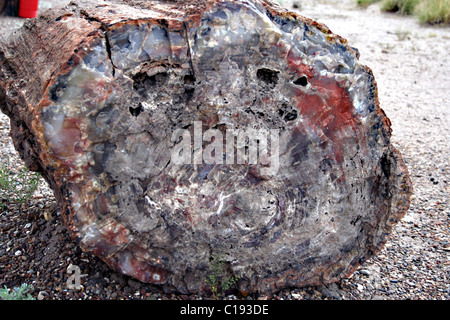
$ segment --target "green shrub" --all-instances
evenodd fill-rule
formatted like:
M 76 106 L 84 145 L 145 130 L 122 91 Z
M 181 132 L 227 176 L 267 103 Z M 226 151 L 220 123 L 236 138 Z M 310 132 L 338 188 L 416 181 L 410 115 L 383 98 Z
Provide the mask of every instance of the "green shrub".
M 450 24 L 450 0 L 382 0 L 381 4 L 381 8 L 383 11 L 394 12 L 404 15 L 415 15 L 421 22 L 425 23 L 436 24 L 443 23 Z M 359 6 L 366 7 L 373 3 L 381 1 L 379 0 L 356 0 L 356 2 Z
M 0 288 L 0 298 L 3 300 L 35 300 L 35 298 L 33 298 L 29 292 L 33 290 L 33 286 L 24 283 L 19 287 L 15 287 L 11 290 L 4 286 L 4 289 Z
M 219 299 L 219 293 L 224 293 L 229 289 L 238 281 L 238 277 L 232 276 L 226 274 L 226 269 L 225 260 L 222 254 L 220 252 L 219 254 L 211 258 L 211 264 L 210 269 L 211 273 L 205 278 L 205 281 L 210 288 L 214 299 Z
M 420 0 L 383 0 L 381 8 L 385 11 L 392 12 L 398 12 L 403 15 L 409 14 L 413 14 L 415 7 L 419 4 Z
M 450 24 L 450 0 L 422 0 L 417 6 L 415 12 L 416 16 L 418 17 L 421 22 L 425 23 L 436 24 L 441 23 L 445 23 Z

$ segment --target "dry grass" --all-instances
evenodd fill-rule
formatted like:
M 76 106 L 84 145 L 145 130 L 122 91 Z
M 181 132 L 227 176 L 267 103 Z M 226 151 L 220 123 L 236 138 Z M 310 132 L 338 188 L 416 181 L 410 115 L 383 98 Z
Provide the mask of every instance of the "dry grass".
M 419 3 L 415 9 L 415 14 L 421 22 L 433 24 L 437 24 L 441 23 L 450 24 L 450 0 L 424 0 Z
M 420 0 L 383 0 L 381 6 L 382 10 L 390 12 L 398 12 L 403 15 L 408 14 L 413 14 L 415 7 L 419 4 Z
M 381 0 L 381 7 L 382 11 L 397 12 L 404 15 L 415 15 L 422 23 L 439 24 L 450 24 L 450 0 Z M 380 0 L 357 0 L 357 4 L 361 6 L 366 7 L 371 4 L 380 1 Z

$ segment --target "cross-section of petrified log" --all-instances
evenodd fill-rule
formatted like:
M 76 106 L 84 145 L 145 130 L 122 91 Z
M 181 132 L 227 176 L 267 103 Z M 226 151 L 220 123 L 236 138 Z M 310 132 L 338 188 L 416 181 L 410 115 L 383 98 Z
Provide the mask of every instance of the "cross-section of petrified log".
M 163 284 L 182 292 L 200 292 L 210 271 L 210 259 L 220 253 L 226 261 L 226 272 L 237 276 L 239 289 L 247 291 L 272 291 L 289 286 L 315 285 L 339 280 L 380 249 L 388 233 L 408 208 L 411 186 L 407 171 L 399 153 L 390 143 L 390 122 L 378 105 L 376 84 L 372 72 L 358 61 L 358 52 L 325 26 L 285 10 L 269 0 L 149 1 L 75 1 L 66 8 L 45 12 L 40 18 L 27 21 L 24 27 L 0 46 L 0 106 L 10 118 L 14 143 L 29 168 L 42 173 L 61 204 L 66 224 L 82 249 L 96 255 L 117 270 L 145 282 Z

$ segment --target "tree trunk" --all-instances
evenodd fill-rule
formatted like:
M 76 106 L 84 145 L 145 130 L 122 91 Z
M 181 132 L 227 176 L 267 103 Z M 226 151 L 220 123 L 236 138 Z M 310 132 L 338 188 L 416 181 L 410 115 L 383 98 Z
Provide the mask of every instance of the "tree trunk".
M 358 52 L 325 26 L 286 10 L 269 0 L 137 1 L 74 1 L 65 8 L 46 11 L 37 19 L 27 21 L 22 29 L 0 45 L 0 107 L 11 119 L 11 134 L 16 147 L 29 169 L 40 172 L 52 188 L 61 206 L 65 222 L 82 249 L 98 256 L 116 270 L 145 282 L 159 284 L 187 293 L 207 289 L 206 278 L 213 272 L 212 259 L 221 256 L 224 260 L 223 275 L 235 275 L 240 290 L 272 292 L 288 286 L 317 285 L 336 281 L 352 273 L 356 267 L 379 251 L 392 228 L 407 211 L 412 190 L 407 170 L 398 151 L 390 143 L 390 121 L 379 106 L 375 81 L 370 69 L 358 62 Z

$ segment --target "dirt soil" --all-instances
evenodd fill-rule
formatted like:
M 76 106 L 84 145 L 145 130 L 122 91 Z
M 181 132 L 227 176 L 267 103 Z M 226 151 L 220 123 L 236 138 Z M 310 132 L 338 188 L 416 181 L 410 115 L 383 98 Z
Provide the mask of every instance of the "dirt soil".
M 449 228 L 450 224 L 449 196 L 450 186 L 449 158 L 450 110 L 450 27 L 421 25 L 416 18 L 381 12 L 378 4 L 365 8 L 358 8 L 353 0 L 338 1 L 324 0 L 299 1 L 285 0 L 282 5 L 328 26 L 333 32 L 347 39 L 349 44 L 360 51 L 360 60 L 372 69 L 377 82 L 380 104 L 392 122 L 392 142 L 401 152 L 409 170 L 414 189 L 410 209 L 392 232 L 383 250 L 379 254 L 362 265 L 350 278 L 325 286 L 284 290 L 270 296 L 252 295 L 245 297 L 236 292 L 228 292 L 222 297 L 228 299 L 341 299 L 345 300 L 392 299 L 450 300 Z M 96 257 L 83 253 L 71 239 L 64 225 L 52 193 L 42 181 L 32 200 L 26 206 L 10 205 L 0 212 L 0 286 L 14 287 L 24 283 L 34 285 L 32 296 L 40 300 L 58 299 L 209 299 L 208 293 L 202 296 L 185 296 L 172 293 L 165 287 L 148 285 L 116 273 Z M 9 157 L 12 171 L 18 171 L 23 164 L 15 151 L 9 135 L 9 119 L 0 112 L 0 159 L 3 164 Z M 24 19 L 0 16 L 0 35 L 6 36 L 22 25 Z M 67 282 L 70 275 L 66 271 L 71 264 L 81 269 L 81 289 L 69 289 Z M 40 11 L 69 1 L 40 1 Z

